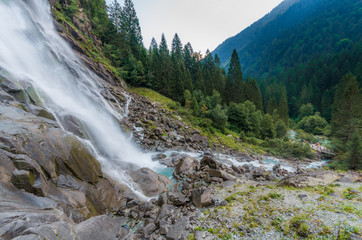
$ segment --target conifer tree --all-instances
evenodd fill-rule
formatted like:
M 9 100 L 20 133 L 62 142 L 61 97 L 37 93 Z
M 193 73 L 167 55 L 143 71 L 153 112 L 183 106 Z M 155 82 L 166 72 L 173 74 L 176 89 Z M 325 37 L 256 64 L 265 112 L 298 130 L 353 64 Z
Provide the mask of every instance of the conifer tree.
M 171 49 L 171 54 L 173 58 L 177 59 L 177 61 L 179 61 L 183 60 L 182 51 L 182 44 L 180 39 L 177 33 L 176 32 L 172 42 Z
M 227 98 L 227 102 L 232 102 L 241 103 L 244 99 L 243 82 L 243 78 L 239 59 L 238 55 L 235 49 L 234 50 L 231 57 L 230 65 L 227 77 L 226 92 L 226 96 L 230 96 Z
M 287 126 L 288 124 L 289 119 L 288 114 L 288 105 L 286 93 L 286 90 L 284 90 L 281 97 L 280 98 L 278 106 L 278 112 L 281 119 Z
M 349 142 L 352 134 L 356 129 L 362 129 L 361 123 L 360 119 L 362 119 L 362 95 L 361 90 L 355 76 L 349 73 L 344 76 L 341 81 L 336 90 L 335 95 L 332 114 L 332 131 L 335 137 L 336 137 L 344 142 Z
M 247 80 L 245 83 L 245 100 L 248 100 L 254 103 L 258 110 L 263 110 L 262 98 L 260 90 L 257 83 L 255 79 L 249 78 L 247 78 Z
M 118 0 L 113 0 L 113 1 L 109 7 L 108 9 L 108 13 L 110 21 L 111 21 L 116 28 L 117 30 L 117 32 L 121 32 L 122 13 L 122 8 L 120 4 L 119 5 Z
M 160 45 L 159 48 L 159 52 L 161 55 L 167 57 L 165 56 L 169 56 L 169 50 L 168 48 L 166 39 L 164 34 L 162 34 L 161 39 Z
M 121 12 L 121 24 L 120 28 L 121 32 L 125 37 L 126 42 L 128 43 L 131 48 L 132 52 L 132 53 L 138 60 L 141 56 L 141 49 L 143 46 L 143 42 L 140 25 L 139 22 L 132 0 L 125 0 L 125 2 Z
M 157 42 L 154 37 L 153 37 L 151 41 L 150 46 L 149 52 L 151 53 L 155 51 L 159 52 L 158 51 L 158 46 Z

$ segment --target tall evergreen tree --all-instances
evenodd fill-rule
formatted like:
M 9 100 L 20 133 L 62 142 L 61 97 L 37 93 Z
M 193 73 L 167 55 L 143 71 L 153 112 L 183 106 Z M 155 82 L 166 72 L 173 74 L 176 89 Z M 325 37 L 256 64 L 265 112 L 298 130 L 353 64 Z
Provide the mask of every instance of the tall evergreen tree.
M 161 41 L 159 47 L 159 51 L 162 56 L 169 56 L 169 50 L 168 48 L 166 39 L 164 34 L 162 34 L 161 39 Z
M 287 126 L 289 121 L 288 112 L 288 105 L 286 93 L 286 90 L 284 90 L 281 97 L 280 98 L 278 106 L 278 112 L 281 120 L 282 120 Z
M 121 20 L 121 31 L 123 35 L 124 33 L 125 39 L 129 44 L 131 48 L 133 56 L 134 54 L 137 59 L 141 58 L 140 57 L 141 53 L 141 47 L 143 47 L 143 42 L 140 25 L 139 22 L 132 0 L 125 0 L 125 1 L 124 5 L 122 9 Z
M 262 98 L 260 90 L 257 83 L 255 79 L 249 78 L 247 78 L 247 80 L 245 83 L 245 92 L 244 90 L 245 96 L 245 100 L 248 100 L 254 103 L 258 110 L 263 110 Z
M 182 44 L 180 39 L 177 33 L 176 32 L 172 42 L 171 49 L 171 53 L 172 57 L 178 59 L 176 60 L 181 61 L 183 56 L 182 55 Z
M 239 59 L 238 55 L 235 49 L 234 50 L 231 57 L 230 65 L 227 77 L 226 90 L 227 102 L 232 102 L 241 103 L 244 99 L 243 82 L 243 78 Z
M 158 46 L 157 42 L 154 37 L 153 37 L 151 41 L 150 46 L 149 52 L 151 53 L 156 50 L 158 53 Z
M 119 5 L 118 0 L 113 0 L 113 1 L 109 7 L 108 9 L 108 13 L 110 21 L 111 21 L 116 28 L 117 30 L 117 32 L 121 32 L 122 13 L 122 8 L 120 4 Z
M 344 76 L 341 81 L 336 90 L 335 95 L 332 114 L 332 131 L 335 137 L 336 137 L 344 142 L 349 142 L 350 139 L 353 132 L 357 129 L 360 131 L 362 128 L 361 122 L 362 116 L 362 94 L 361 89 L 354 75 L 349 73 Z

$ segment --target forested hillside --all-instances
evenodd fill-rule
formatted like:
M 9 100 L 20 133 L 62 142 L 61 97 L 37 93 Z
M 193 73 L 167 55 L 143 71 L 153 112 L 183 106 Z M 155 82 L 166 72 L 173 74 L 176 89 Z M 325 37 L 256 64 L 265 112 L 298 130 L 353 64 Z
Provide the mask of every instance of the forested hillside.
M 266 73 L 275 71 L 279 67 L 293 66 L 297 63 L 306 62 L 312 57 L 318 55 L 336 53 L 348 47 L 353 43 L 361 41 L 361 2 L 356 0 L 348 0 L 344 1 L 334 0 L 330 1 L 322 0 L 305 0 L 301 1 L 284 1 L 269 14 L 235 36 L 228 39 L 214 50 L 212 54 L 216 54 L 220 57 L 221 66 L 226 66 L 230 60 L 231 53 L 235 48 L 241 58 L 242 69 L 249 75 L 259 77 Z
M 176 33 L 171 44 L 167 43 L 164 34 L 158 44 L 154 38 L 148 50 L 143 44 L 141 29 L 132 0 L 126 0 L 122 6 L 116 0 L 107 8 L 104 1 L 71 0 L 57 10 L 70 19 L 82 8 L 91 16 L 93 30 L 102 41 L 102 54 L 94 54 L 96 61 L 105 62 L 115 75 L 125 80 L 127 84 L 133 87 L 147 87 L 176 101 L 169 106 L 207 134 L 225 134 L 260 147 L 276 155 L 303 157 L 313 157 L 308 145 L 290 143 L 286 136 L 288 128 L 299 129 L 296 136 L 314 143 L 318 141 L 311 134 L 331 136 L 335 137 L 334 146 L 338 158 L 348 163 L 348 167 L 360 168 L 360 153 L 355 151 L 361 143 L 361 89 L 359 85 L 361 78 L 361 33 L 360 2 L 349 0 L 343 2 L 319 0 L 285 1 L 268 15 L 237 36 L 228 40 L 219 48 L 220 54 L 207 52 L 204 57 L 193 50 L 191 43 L 183 44 L 180 36 Z M 229 50 L 228 46 L 235 47 L 236 39 L 240 40 L 244 47 Z M 230 58 L 226 68 L 222 67 L 228 53 Z M 349 109 L 347 117 L 342 117 L 344 109 Z M 350 91 L 345 91 L 344 86 L 349 86 Z M 258 76 L 253 79 L 250 75 Z M 103 54 L 107 60 L 102 59 Z

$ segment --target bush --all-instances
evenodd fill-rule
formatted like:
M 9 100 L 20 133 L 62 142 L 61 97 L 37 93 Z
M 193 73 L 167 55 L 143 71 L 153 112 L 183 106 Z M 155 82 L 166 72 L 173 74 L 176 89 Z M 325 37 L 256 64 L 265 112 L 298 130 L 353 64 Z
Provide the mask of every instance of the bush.
M 326 120 L 323 118 L 317 113 L 315 115 L 311 116 L 304 117 L 297 125 L 297 128 L 303 129 L 306 132 L 311 133 L 317 135 L 322 135 L 324 132 L 328 124 Z
M 284 122 L 280 119 L 276 122 L 275 127 L 276 137 L 279 138 L 284 138 L 286 136 L 287 132 L 287 127 Z
M 309 145 L 301 143 L 292 143 L 284 141 L 280 139 L 269 139 L 265 141 L 262 145 L 267 151 L 274 155 L 279 155 L 283 157 L 290 158 L 290 157 L 303 158 L 310 158 L 312 159 L 316 157 L 309 146 Z
M 227 124 L 228 118 L 225 108 L 223 110 L 220 104 L 217 104 L 215 108 L 209 111 L 209 115 L 213 122 L 213 126 L 223 131 L 224 131 Z

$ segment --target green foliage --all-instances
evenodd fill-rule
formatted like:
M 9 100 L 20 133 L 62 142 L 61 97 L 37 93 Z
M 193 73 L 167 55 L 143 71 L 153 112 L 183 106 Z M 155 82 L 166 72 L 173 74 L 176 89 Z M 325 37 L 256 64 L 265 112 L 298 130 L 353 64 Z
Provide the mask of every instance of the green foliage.
M 246 101 L 243 103 L 236 104 L 234 103 L 230 104 L 228 111 L 230 129 L 237 132 L 243 132 L 247 136 L 260 137 L 262 115 L 260 111 L 256 109 L 255 105 L 251 101 Z
M 350 200 L 358 196 L 358 195 L 357 191 L 352 188 L 347 188 L 347 189 L 343 191 L 343 194 L 344 198 L 348 199 L 349 200 Z
M 340 83 L 337 87 L 335 95 L 335 100 L 333 104 L 332 119 L 332 129 L 333 135 L 337 138 L 341 140 L 345 143 L 349 141 L 355 129 L 362 130 L 362 90 L 359 85 L 356 78 L 353 74 L 346 74 L 342 79 Z
M 308 158 L 312 159 L 315 158 L 315 155 L 311 150 L 308 144 L 298 143 L 300 142 L 294 143 L 292 143 L 284 141 L 280 139 L 268 139 L 261 145 L 270 153 L 277 156 L 281 156 L 287 158 L 293 157 L 300 158 Z
M 269 114 L 265 114 L 262 119 L 261 124 L 261 135 L 263 139 L 273 139 L 275 136 L 275 131 L 273 119 Z
M 321 135 L 325 132 L 325 128 L 326 128 L 328 124 L 326 120 L 323 118 L 317 113 L 315 115 L 311 116 L 307 116 L 302 119 L 297 125 L 296 128 L 299 128 L 304 130 L 305 132 L 317 135 Z
M 358 170 L 362 169 L 362 140 L 361 133 L 356 129 L 352 135 L 350 140 L 347 145 L 347 149 L 342 158 L 349 166 L 350 169 Z
M 304 140 L 311 143 L 317 143 L 318 141 L 318 139 L 312 134 L 307 133 L 305 132 L 301 129 L 298 129 L 294 132 L 296 132 L 296 139 Z
M 228 72 L 227 82 L 226 86 L 227 98 L 227 102 L 234 102 L 239 103 L 243 102 L 244 98 L 244 88 L 243 77 L 239 60 L 239 57 L 235 49 L 234 50 L 231 57 L 230 66 Z
M 280 119 L 275 123 L 275 127 L 276 137 L 279 138 L 284 138 L 286 135 L 288 130 L 287 127 L 284 122 Z
M 308 117 L 313 115 L 314 113 L 314 106 L 310 103 L 306 104 L 304 104 L 300 107 L 299 112 L 298 119 L 300 120 L 304 118 L 304 117 Z
M 222 108 L 220 104 L 217 104 L 215 108 L 209 111 L 209 115 L 213 122 L 213 126 L 224 131 L 226 127 L 228 118 L 226 110 Z

